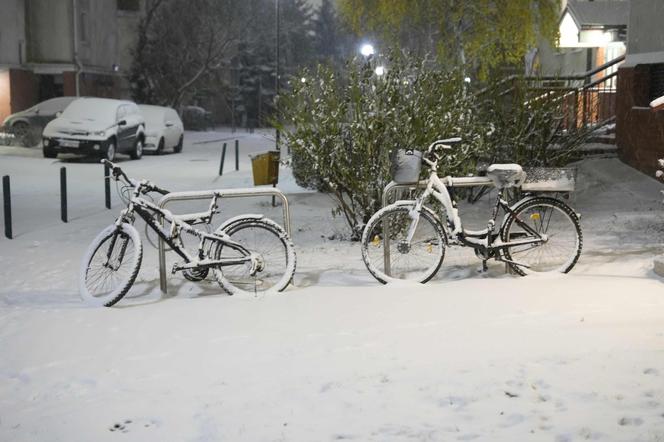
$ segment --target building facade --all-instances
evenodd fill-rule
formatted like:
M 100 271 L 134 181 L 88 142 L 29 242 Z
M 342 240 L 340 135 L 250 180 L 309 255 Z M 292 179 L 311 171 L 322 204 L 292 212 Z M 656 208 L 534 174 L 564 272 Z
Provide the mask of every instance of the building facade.
M 141 0 L 3 0 L 3 12 L 0 16 L 0 121 L 10 114 L 27 108 L 41 101 L 58 96 L 90 96 L 123 98 L 129 95 L 125 75 L 131 65 L 131 49 L 136 37 L 136 31 L 142 8 Z
M 625 54 L 626 50 L 630 0 L 568 0 L 561 3 L 562 8 L 559 24 L 559 30 L 560 38 L 555 48 L 543 42 L 539 48 L 539 73 L 546 75 L 558 75 L 562 76 L 579 75 L 592 70 L 609 62 Z
M 664 16 L 664 0 L 632 0 L 629 21 L 629 32 L 626 59 L 618 71 L 618 98 L 616 116 L 617 142 L 621 159 L 632 166 L 650 175 L 657 169 L 657 160 L 664 157 L 664 111 L 653 112 L 648 105 L 654 99 L 664 95 L 664 28 L 661 23 Z

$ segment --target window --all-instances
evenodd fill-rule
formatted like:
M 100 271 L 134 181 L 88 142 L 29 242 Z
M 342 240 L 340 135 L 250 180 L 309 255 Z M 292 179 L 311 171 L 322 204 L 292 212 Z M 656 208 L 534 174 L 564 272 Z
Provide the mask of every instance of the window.
M 116 121 L 120 121 L 121 120 L 126 116 L 127 110 L 125 105 L 123 105 L 118 108 L 117 113 Z
M 659 64 L 654 64 L 650 66 L 650 92 L 649 97 L 650 101 L 660 97 L 664 96 L 664 63 Z
M 79 38 L 82 43 L 85 43 L 89 41 L 88 21 L 89 13 L 89 4 L 88 0 L 81 0 L 79 3 L 80 12 L 79 15 Z
M 140 11 L 140 1 L 138 0 L 117 0 L 117 10 L 120 11 L 136 12 Z

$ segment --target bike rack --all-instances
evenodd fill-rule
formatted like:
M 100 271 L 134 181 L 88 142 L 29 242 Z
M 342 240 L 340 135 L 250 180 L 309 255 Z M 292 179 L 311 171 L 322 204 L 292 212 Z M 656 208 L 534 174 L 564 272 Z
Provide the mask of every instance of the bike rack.
M 450 187 L 459 187 L 494 186 L 493 181 L 487 177 L 451 177 Z M 417 183 L 403 184 L 399 184 L 393 181 L 391 182 L 384 188 L 382 198 L 382 206 L 384 207 L 388 205 L 389 197 L 394 191 L 406 189 L 414 190 L 420 187 L 426 187 L 428 183 L 428 180 L 422 180 Z M 383 226 L 384 238 L 384 261 L 385 273 L 387 276 L 391 276 L 391 265 L 389 251 L 390 242 L 389 239 L 389 226 Z
M 274 188 L 254 188 L 224 189 L 196 191 L 172 192 L 162 197 L 158 202 L 158 206 L 163 209 L 169 203 L 176 201 L 185 201 L 209 199 L 216 195 L 219 199 L 228 198 L 254 197 L 269 196 L 281 198 L 282 204 L 284 227 L 290 238 L 291 236 L 290 212 L 287 198 L 279 189 Z M 159 237 L 158 253 L 159 257 L 160 285 L 161 292 L 165 295 L 167 294 L 167 287 L 165 249 L 164 241 Z M 163 217 L 160 217 L 160 222 L 163 226 Z

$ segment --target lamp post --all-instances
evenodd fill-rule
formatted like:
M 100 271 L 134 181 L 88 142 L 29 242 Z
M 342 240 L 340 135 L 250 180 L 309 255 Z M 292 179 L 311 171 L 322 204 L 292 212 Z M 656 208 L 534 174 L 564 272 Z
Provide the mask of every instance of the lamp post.
M 276 35 L 275 42 L 275 97 L 274 110 L 276 114 L 278 111 L 278 103 L 280 88 L 280 83 L 279 79 L 280 75 L 279 69 L 280 49 L 280 22 L 279 18 L 280 14 L 279 7 L 279 0 L 275 0 L 275 31 Z M 275 137 L 276 150 L 280 151 L 280 131 L 277 127 Z

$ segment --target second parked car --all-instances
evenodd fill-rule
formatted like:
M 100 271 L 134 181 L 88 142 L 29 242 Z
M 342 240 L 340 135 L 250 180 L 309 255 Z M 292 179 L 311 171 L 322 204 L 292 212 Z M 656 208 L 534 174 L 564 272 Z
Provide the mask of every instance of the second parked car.
M 161 154 L 164 150 L 172 148 L 175 153 L 181 152 L 183 145 L 183 124 L 177 112 L 173 108 L 150 105 L 138 105 L 139 108 L 145 120 L 145 149 Z
M 138 159 L 142 157 L 145 140 L 144 130 L 145 126 L 144 119 L 136 104 L 129 101 L 100 98 L 81 98 L 72 102 L 59 117 L 51 121 L 45 128 L 43 134 L 43 155 L 48 158 L 54 158 L 60 153 L 72 153 L 84 155 L 92 155 L 108 159 L 112 161 L 117 153 L 128 153 L 132 159 Z
M 33 146 L 41 139 L 41 135 L 44 128 L 48 123 L 57 117 L 59 113 L 63 112 L 69 104 L 78 97 L 58 97 L 47 100 L 37 104 L 28 109 L 13 114 L 6 118 L 3 123 L 3 127 L 14 136 L 21 145 L 28 146 Z

